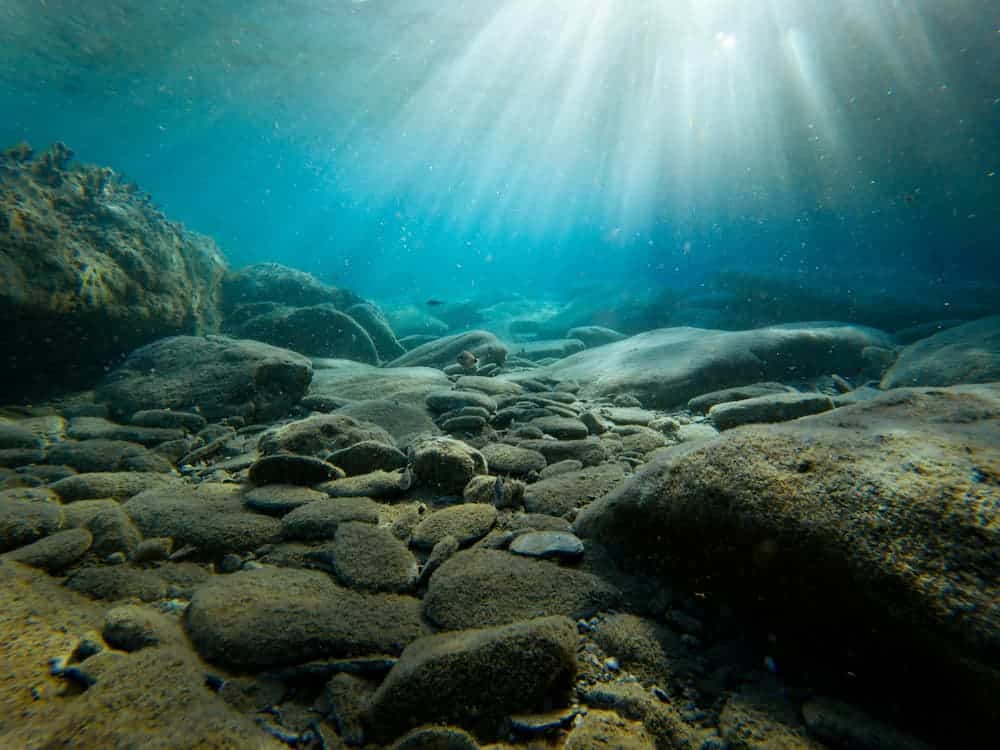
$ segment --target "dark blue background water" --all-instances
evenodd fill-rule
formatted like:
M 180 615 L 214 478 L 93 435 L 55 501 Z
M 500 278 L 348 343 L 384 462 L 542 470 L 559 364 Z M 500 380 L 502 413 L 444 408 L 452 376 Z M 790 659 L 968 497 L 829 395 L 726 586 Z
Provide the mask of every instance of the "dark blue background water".
M 1000 15 L 995 2 L 908 3 L 845 0 L 821 4 L 783 0 L 770 4 L 771 14 L 717 1 L 713 18 L 697 18 L 695 3 L 675 2 L 669 16 L 642 1 L 624 10 L 603 0 L 579 3 L 290 2 L 91 3 L 0 3 L 0 142 L 29 141 L 38 148 L 61 139 L 84 161 L 109 165 L 137 181 L 171 217 L 215 238 L 235 266 L 265 260 L 284 262 L 374 297 L 454 298 L 499 292 L 568 293 L 587 287 L 691 287 L 722 268 L 801 278 L 818 287 L 842 282 L 923 293 L 929 284 L 1000 278 L 997 255 L 1000 140 Z

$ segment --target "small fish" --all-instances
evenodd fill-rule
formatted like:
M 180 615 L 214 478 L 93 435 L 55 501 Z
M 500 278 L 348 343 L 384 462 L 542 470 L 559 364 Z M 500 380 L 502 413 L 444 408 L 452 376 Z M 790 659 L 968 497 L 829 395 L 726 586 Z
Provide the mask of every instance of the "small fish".
M 464 349 L 456 358 L 457 363 L 466 370 L 474 370 L 478 365 L 478 358 L 470 352 Z
M 427 300 L 426 305 L 430 307 L 435 307 L 443 305 L 444 303 L 443 301 L 435 298 L 431 298 Z
M 413 486 L 414 480 L 413 473 L 409 466 L 402 471 L 398 485 L 400 490 L 404 492 L 408 491 Z
M 502 506 L 504 497 L 504 487 L 503 480 L 498 476 L 495 481 L 493 489 L 494 499 L 494 504 L 497 506 Z

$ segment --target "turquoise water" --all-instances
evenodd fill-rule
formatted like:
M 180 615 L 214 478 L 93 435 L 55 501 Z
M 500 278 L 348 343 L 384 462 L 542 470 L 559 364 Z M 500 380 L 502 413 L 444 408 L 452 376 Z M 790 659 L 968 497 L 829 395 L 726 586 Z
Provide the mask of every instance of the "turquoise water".
M 139 182 L 168 216 L 216 239 L 233 265 L 279 261 L 375 298 L 461 298 L 519 293 L 567 296 L 610 288 L 690 288 L 721 270 L 739 269 L 796 279 L 810 286 L 891 287 L 902 293 L 1000 276 L 994 248 L 998 227 L 996 156 L 1000 151 L 997 6 L 987 0 L 892 2 L 881 0 L 730 2 L 585 0 L 448 2 L 413 0 L 246 2 L 4 0 L 0 13 L 0 142 L 68 143 L 82 162 L 107 165 Z

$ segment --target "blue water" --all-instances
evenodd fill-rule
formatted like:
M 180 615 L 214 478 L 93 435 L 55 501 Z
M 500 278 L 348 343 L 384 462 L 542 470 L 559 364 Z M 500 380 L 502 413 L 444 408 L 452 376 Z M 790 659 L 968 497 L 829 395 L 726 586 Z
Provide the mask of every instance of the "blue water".
M 491 1 L 189 2 L 2 0 L 0 15 L 0 143 L 65 141 L 83 162 L 106 164 L 137 181 L 168 216 L 215 238 L 234 266 L 276 260 L 377 299 L 494 297 L 510 293 L 567 296 L 611 288 L 690 288 L 709 283 L 717 271 L 738 269 L 797 279 L 820 289 L 844 284 L 922 294 L 930 287 L 1000 279 L 997 255 L 1000 134 L 1000 16 L 996 3 L 983 0 L 892 2 L 885 0 L 730 2 Z

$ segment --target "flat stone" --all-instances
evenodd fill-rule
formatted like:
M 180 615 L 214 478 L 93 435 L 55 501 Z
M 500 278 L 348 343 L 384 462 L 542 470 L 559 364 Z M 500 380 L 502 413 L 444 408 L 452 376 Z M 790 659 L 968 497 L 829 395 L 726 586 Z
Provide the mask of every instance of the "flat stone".
M 243 496 L 246 507 L 256 512 L 277 516 L 281 516 L 303 506 L 329 497 L 324 493 L 314 489 L 297 485 L 271 484 L 250 489 Z
M 595 466 L 606 460 L 607 454 L 604 446 L 599 439 L 592 437 L 581 440 L 558 440 L 534 439 L 524 440 L 518 443 L 519 447 L 540 452 L 550 464 L 569 459 L 580 460 L 585 466 Z
M 128 441 L 146 446 L 154 446 L 169 441 L 183 438 L 186 434 L 184 430 L 173 428 L 161 428 L 119 424 L 100 417 L 84 417 L 74 417 L 70 422 L 67 433 L 70 438 L 77 440 L 103 439 Z
M 717 404 L 709 410 L 708 415 L 713 425 L 720 430 L 730 429 L 743 424 L 783 422 L 831 410 L 834 406 L 832 399 L 824 394 L 814 393 L 785 393 L 761 396 L 728 403 Z
M 195 590 L 186 617 L 187 632 L 198 651 L 208 661 L 239 670 L 258 670 L 297 664 L 311 660 L 400 653 L 407 644 L 429 633 L 421 619 L 419 599 L 389 594 L 363 594 L 338 586 L 324 572 L 264 567 L 211 578 Z
M 486 419 L 480 416 L 458 416 L 446 420 L 441 425 L 442 430 L 449 433 L 468 432 L 479 432 L 486 424 Z
M 582 341 L 586 347 L 591 348 L 618 341 L 623 340 L 628 336 L 610 328 L 598 326 L 580 326 L 569 329 L 566 334 L 566 338 L 571 339 L 576 339 Z
M 404 482 L 403 473 L 398 471 L 390 472 L 376 471 L 369 473 L 339 479 L 319 485 L 318 489 L 333 497 L 367 497 L 385 499 L 391 499 L 401 495 L 404 491 L 403 486 Z
M 374 471 L 391 471 L 404 468 L 407 464 L 407 456 L 392 445 L 373 440 L 363 440 L 349 447 L 335 451 L 328 456 L 326 460 L 344 470 L 348 476 L 370 473 Z
M 287 453 L 280 453 L 265 456 L 252 464 L 249 471 L 249 480 L 256 484 L 281 484 L 316 485 L 337 478 L 341 475 L 337 467 L 319 458 Z
M 492 505 L 480 503 L 467 503 L 435 511 L 417 525 L 411 541 L 414 546 L 429 549 L 446 537 L 452 536 L 462 545 L 467 545 L 485 536 L 496 523 L 497 509 Z
M 424 612 L 427 619 L 442 629 L 459 629 L 480 626 L 495 626 L 548 615 L 564 615 L 575 619 L 592 616 L 596 612 L 613 607 L 620 599 L 620 593 L 611 585 L 594 575 L 550 561 L 533 559 L 514 555 L 502 550 L 474 549 L 456 553 L 441 565 L 431 578 L 424 602 Z
M 528 424 L 539 429 L 544 433 L 559 439 L 573 440 L 586 438 L 589 434 L 589 430 L 584 423 L 577 419 L 558 416 L 549 416 L 534 419 Z
M 164 428 L 179 428 L 195 434 L 206 426 L 207 422 L 203 416 L 196 413 L 163 409 L 153 409 L 135 412 L 128 420 L 130 424 L 147 427 Z
M 391 592 L 400 593 L 410 590 L 416 583 L 419 571 L 417 562 L 404 543 L 397 539 L 388 528 L 375 526 L 367 523 L 348 522 L 338 525 L 333 545 L 333 569 L 339 581 L 347 587 L 369 591 Z
M 116 601 L 135 598 L 145 602 L 157 601 L 166 597 L 167 585 L 166 581 L 155 573 L 125 565 L 83 567 L 72 574 L 66 581 L 66 586 L 74 591 L 85 594 L 91 597 L 108 601 Z
M 289 453 L 324 458 L 332 452 L 349 447 L 363 441 L 373 441 L 393 445 L 393 439 L 386 431 L 374 424 L 364 422 L 341 413 L 313 416 L 292 422 L 262 435 L 259 441 L 259 450 L 266 455 Z
M 451 383 L 442 370 L 429 367 L 402 367 L 382 368 L 347 360 L 329 359 L 316 359 L 314 363 L 314 377 L 309 389 L 309 396 L 344 399 L 355 402 L 381 400 L 423 410 L 425 397 L 431 391 L 450 387 Z M 386 425 L 375 419 L 371 420 L 387 429 Z
M 528 485 L 524 495 L 524 506 L 529 512 L 560 516 L 575 508 L 585 506 L 621 485 L 625 478 L 624 469 L 618 464 L 603 464 L 557 475 Z
M 213 558 L 227 553 L 251 551 L 264 544 L 275 541 L 279 538 L 282 522 L 270 517 L 245 511 L 241 494 L 237 486 L 203 484 L 196 488 L 183 490 L 148 490 L 133 497 L 122 506 L 145 537 L 172 537 L 177 548 L 189 545 L 197 548 L 199 556 Z
M 34 542 L 61 529 L 65 523 L 63 511 L 50 491 L 38 489 L 39 490 L 8 490 L 0 491 L 0 552 L 5 552 Z
M 339 526 L 344 523 L 355 521 L 376 525 L 380 519 L 378 505 L 368 497 L 340 497 L 319 500 L 294 510 L 284 516 L 281 522 L 281 531 L 283 539 L 306 541 L 333 539 Z
M 72 475 L 54 482 L 50 486 L 59 496 L 64 503 L 73 503 L 81 500 L 107 498 L 125 500 L 141 492 L 154 488 L 165 488 L 169 486 L 183 486 L 176 477 L 154 472 L 129 472 L 95 472 Z
M 397 446 L 404 447 L 410 444 L 415 437 L 426 434 L 434 435 L 439 432 L 423 402 L 422 394 L 418 405 L 413 405 L 394 400 L 378 399 L 352 402 L 338 410 L 344 415 L 379 426 L 391 435 Z
M 439 722 L 495 733 L 501 719 L 515 711 L 540 707 L 553 700 L 567 702 L 577 670 L 576 655 L 577 637 L 574 623 L 565 617 L 548 617 L 496 628 L 433 635 L 413 642 L 406 649 L 372 698 L 367 724 L 373 740 L 385 742 L 420 724 Z
M 515 383 L 491 377 L 468 375 L 460 376 L 455 384 L 458 389 L 466 391 L 478 391 L 491 396 L 517 395 L 523 391 L 522 387 Z
M 510 445 L 505 443 L 489 443 L 480 450 L 492 472 L 499 474 L 508 474 L 518 476 L 522 476 L 545 469 L 547 463 L 544 455 L 537 451 Z
M 579 561 L 584 555 L 584 546 L 581 540 L 571 533 L 556 531 L 534 531 L 522 534 L 513 540 L 509 548 L 512 553 L 530 557 L 545 559 L 553 559 L 569 562 Z
M 582 462 L 574 459 L 566 459 L 547 466 L 540 471 L 539 475 L 541 479 L 546 479 L 563 474 L 578 471 L 583 468 Z
M 629 407 L 610 407 L 601 409 L 601 416 L 604 417 L 617 425 L 648 425 L 656 417 L 655 413 L 641 408 Z
M 441 413 L 470 406 L 481 407 L 492 413 L 497 410 L 497 404 L 494 399 L 482 392 L 473 390 L 438 390 L 427 394 L 426 401 L 428 408 L 437 413 Z
M 771 382 L 764 382 L 713 391 L 691 398 L 686 405 L 695 414 L 706 414 L 709 409 L 717 404 L 732 402 L 761 396 L 785 393 L 795 393 L 795 389 L 781 383 Z
M 30 544 L 4 554 L 4 559 L 43 569 L 53 573 L 64 570 L 82 557 L 92 545 L 92 534 L 83 528 L 74 528 L 56 532 Z
M 16 449 L 39 450 L 43 447 L 43 441 L 30 430 L 17 424 L 16 422 L 0 418 L 0 450 L 11 450 Z
M 46 463 L 70 466 L 82 472 L 115 472 L 122 471 L 171 473 L 175 470 L 169 460 L 136 443 L 118 440 L 97 439 L 79 441 L 66 440 L 50 446 L 46 453 Z

